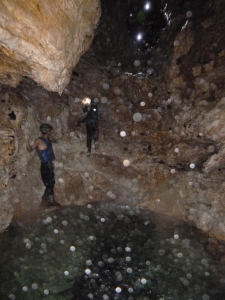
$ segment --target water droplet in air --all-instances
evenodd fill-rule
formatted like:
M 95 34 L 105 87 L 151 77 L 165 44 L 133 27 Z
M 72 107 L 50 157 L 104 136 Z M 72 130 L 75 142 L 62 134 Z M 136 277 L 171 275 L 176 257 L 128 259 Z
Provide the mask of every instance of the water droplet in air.
M 134 66 L 140 66 L 140 61 L 139 60 L 135 60 L 134 62 Z
M 190 11 L 189 11 L 186 13 L 186 17 L 189 18 L 193 17 L 192 16 L 192 12 Z
M 117 292 L 115 293 L 121 293 L 122 289 L 120 287 L 116 287 L 115 291 Z
M 110 89 L 109 88 L 109 84 L 105 83 L 103 85 L 103 89 L 106 90 Z
M 136 122 L 140 122 L 142 119 L 142 114 L 138 113 L 135 113 L 133 116 L 133 120 Z

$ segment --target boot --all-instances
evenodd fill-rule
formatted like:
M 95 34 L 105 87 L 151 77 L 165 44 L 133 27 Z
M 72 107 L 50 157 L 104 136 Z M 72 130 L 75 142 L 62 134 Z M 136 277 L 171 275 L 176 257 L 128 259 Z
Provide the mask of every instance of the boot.
M 94 143 L 94 148 L 96 151 L 99 147 L 99 144 L 96 140 Z
M 47 207 L 55 207 L 62 206 L 57 202 L 56 202 L 53 195 L 50 195 L 48 200 L 47 203 Z

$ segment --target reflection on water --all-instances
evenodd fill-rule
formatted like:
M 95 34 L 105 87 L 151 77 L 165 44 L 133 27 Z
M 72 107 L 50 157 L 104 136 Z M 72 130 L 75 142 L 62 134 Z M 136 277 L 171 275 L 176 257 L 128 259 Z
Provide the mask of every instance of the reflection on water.
M 224 246 L 218 243 L 212 238 L 208 238 L 197 230 L 183 223 L 160 214 L 145 212 L 131 207 L 105 203 L 107 204 L 89 205 L 82 207 L 68 207 L 49 212 L 42 212 L 31 222 L 20 220 L 19 225 L 14 225 L 5 233 L 1 236 L 0 253 L 0 299 L 65 300 L 101 299 L 154 300 L 220 300 L 225 299 L 225 265 Z

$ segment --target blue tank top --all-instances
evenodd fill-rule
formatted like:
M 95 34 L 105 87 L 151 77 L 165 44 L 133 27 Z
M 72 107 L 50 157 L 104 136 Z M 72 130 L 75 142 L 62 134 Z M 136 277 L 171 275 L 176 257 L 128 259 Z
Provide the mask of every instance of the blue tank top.
M 46 139 L 42 137 L 39 137 L 39 139 L 40 139 L 46 144 L 47 148 L 44 150 L 40 150 L 36 149 L 37 152 L 41 161 L 45 163 L 45 162 L 49 162 L 55 160 L 55 156 L 53 150 L 51 141 Z

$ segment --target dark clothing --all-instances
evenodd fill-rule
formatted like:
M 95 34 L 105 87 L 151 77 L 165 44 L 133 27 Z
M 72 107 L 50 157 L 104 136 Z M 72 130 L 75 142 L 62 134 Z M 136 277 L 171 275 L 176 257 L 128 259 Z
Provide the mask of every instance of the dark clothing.
M 44 163 L 46 162 L 50 162 L 54 160 L 55 160 L 55 156 L 52 148 L 52 144 L 50 140 L 48 139 L 42 138 L 44 137 L 39 137 L 40 141 L 41 140 L 46 144 L 47 148 L 44 150 L 38 150 L 37 148 L 37 152 L 41 161 Z
M 90 106 L 86 106 L 83 108 L 83 112 L 87 112 L 87 114 L 84 120 L 87 123 L 85 124 L 91 123 L 98 124 L 99 119 L 98 108 L 97 104 L 91 103 L 91 105 Z
M 99 134 L 98 124 L 90 123 L 86 123 L 87 139 L 87 147 L 89 152 L 91 152 L 91 148 L 92 140 L 93 138 L 95 143 L 98 140 Z
M 40 167 L 42 181 L 44 185 L 46 188 L 44 193 L 42 197 L 43 200 L 46 201 L 49 199 L 49 196 L 54 196 L 54 187 L 55 183 L 54 168 L 53 160 L 55 160 L 55 156 L 53 150 L 51 141 L 42 137 L 38 137 L 46 144 L 47 148 L 44 150 L 40 150 L 36 149 L 38 154 L 41 161 L 41 169 Z
M 86 105 L 83 109 L 83 112 L 87 112 L 87 114 L 83 121 L 86 122 L 87 140 L 87 147 L 89 152 L 91 152 L 91 148 L 92 140 L 93 139 L 95 143 L 98 139 L 99 135 L 98 120 L 99 122 L 98 107 L 96 104 L 92 103 L 91 104 L 88 108 Z
M 43 196 L 43 200 L 48 200 L 49 198 L 49 196 L 53 196 L 54 194 L 55 177 L 54 174 L 54 165 L 52 161 L 48 162 L 41 162 L 41 176 L 43 183 L 44 184 L 46 188 Z

